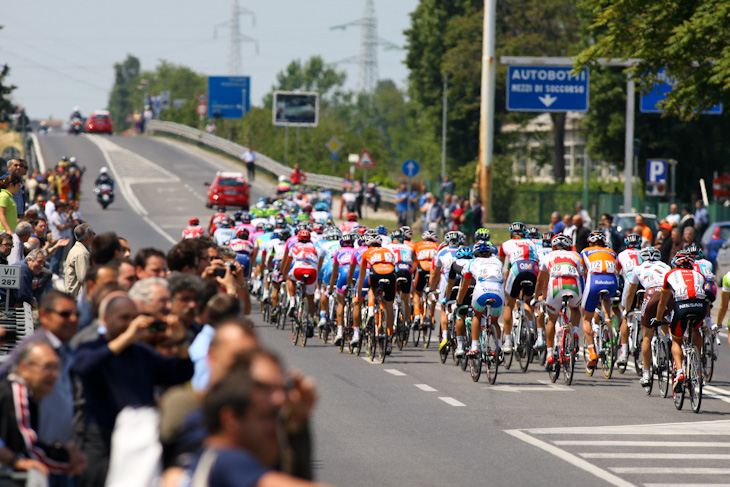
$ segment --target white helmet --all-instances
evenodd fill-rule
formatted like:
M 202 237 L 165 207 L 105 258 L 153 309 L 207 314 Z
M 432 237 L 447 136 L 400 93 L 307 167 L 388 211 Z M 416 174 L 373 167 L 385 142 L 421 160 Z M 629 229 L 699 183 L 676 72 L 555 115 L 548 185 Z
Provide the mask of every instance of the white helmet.
M 73 109 L 74 112 L 76 112 L 80 111 L 80 108 L 77 106 L 76 105 Z
M 102 174 L 106 174 L 108 171 L 107 167 L 103 167 L 100 169 L 100 173 Z
M 286 177 L 285 175 L 280 175 L 278 179 L 279 182 L 281 183 L 285 182 L 287 178 Z

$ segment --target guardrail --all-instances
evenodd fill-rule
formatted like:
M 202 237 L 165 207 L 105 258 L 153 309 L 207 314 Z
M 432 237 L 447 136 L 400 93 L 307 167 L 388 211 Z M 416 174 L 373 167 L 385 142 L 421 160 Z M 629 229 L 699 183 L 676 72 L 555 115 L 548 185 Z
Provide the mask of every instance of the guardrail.
M 240 160 L 241 155 L 246 152 L 247 148 L 231 141 L 185 125 L 165 121 L 151 120 L 145 124 L 145 132 L 152 135 L 157 133 L 175 136 L 197 144 L 205 146 Z M 262 170 L 276 177 L 283 175 L 288 177 L 292 172 L 291 168 L 280 163 L 261 153 L 257 153 L 257 170 Z M 307 172 L 307 185 L 320 186 L 339 192 L 343 178 Z M 382 202 L 395 204 L 396 190 L 379 187 Z

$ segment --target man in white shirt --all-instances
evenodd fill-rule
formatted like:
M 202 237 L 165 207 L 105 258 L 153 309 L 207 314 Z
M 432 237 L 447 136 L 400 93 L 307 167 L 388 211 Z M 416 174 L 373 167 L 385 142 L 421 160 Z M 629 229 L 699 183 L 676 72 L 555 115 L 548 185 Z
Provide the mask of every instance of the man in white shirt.
M 679 224 L 681 217 L 679 213 L 678 206 L 675 204 L 670 204 L 670 213 L 666 217 L 667 222 L 673 226 L 679 226 Z
M 242 161 L 246 164 L 247 169 L 248 173 L 248 177 L 250 182 L 255 181 L 255 165 L 256 155 L 254 151 L 249 147 L 247 151 L 241 156 Z
M 53 240 L 71 238 L 71 234 L 73 226 L 73 222 L 71 218 L 71 214 L 67 202 L 60 201 L 55 205 L 56 209 L 49 217 L 49 228 L 51 232 Z M 69 249 L 67 245 L 65 248 L 52 254 L 50 260 L 51 271 L 55 274 L 60 275 L 61 266 Z

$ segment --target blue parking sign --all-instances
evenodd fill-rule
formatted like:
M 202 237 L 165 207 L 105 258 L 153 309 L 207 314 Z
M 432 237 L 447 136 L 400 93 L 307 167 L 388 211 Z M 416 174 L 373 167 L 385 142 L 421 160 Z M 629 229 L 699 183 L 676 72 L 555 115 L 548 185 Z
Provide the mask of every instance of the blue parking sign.
M 647 173 L 646 182 L 652 184 L 666 184 L 667 178 L 667 161 L 662 159 L 648 159 L 646 167 L 647 169 Z

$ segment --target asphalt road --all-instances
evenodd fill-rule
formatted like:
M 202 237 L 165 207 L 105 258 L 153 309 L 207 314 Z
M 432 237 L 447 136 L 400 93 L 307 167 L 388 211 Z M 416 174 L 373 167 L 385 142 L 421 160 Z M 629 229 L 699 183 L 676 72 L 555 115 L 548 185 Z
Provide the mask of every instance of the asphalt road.
M 571 387 L 547 384 L 548 374 L 534 365 L 523 375 L 515 364 L 509 372 L 501 368 L 495 386 L 489 386 L 484 377 L 477 383 L 453 364 L 440 365 L 435 343 L 428 350 L 411 346 L 396 352 L 381 366 L 311 339 L 306 347 L 292 347 L 288 331 L 280 331 L 262 323 L 256 305 L 253 317 L 263 342 L 283 356 L 288 364 L 317 379 L 321 397 L 313 420 L 316 445 L 314 460 L 318 479 L 341 486 L 392 485 L 441 486 L 446 484 L 489 485 L 730 485 L 730 362 L 725 334 L 712 383 L 708 385 L 700 414 L 692 414 L 687 401 L 683 411 L 676 411 L 671 400 L 659 398 L 656 385 L 652 396 L 646 397 L 631 369 L 606 381 L 599 372 L 587 378 L 580 361 L 576 366 L 576 376 Z M 75 155 L 87 168 L 81 209 L 97 232 L 113 230 L 129 238 L 134 249 L 150 245 L 168 250 L 192 214 L 203 218 L 212 213 L 203 206 L 204 183 L 218 170 L 234 164 L 193 147 L 142 137 L 58 136 L 40 137 L 44 158 L 50 164 L 62 155 Z M 111 166 L 127 186 L 114 204 L 104 212 L 90 197 L 93 178 L 101 166 Z M 253 198 L 271 191 L 270 185 L 253 185 Z

